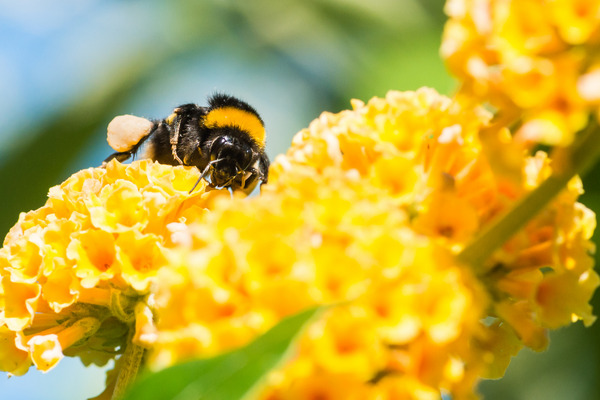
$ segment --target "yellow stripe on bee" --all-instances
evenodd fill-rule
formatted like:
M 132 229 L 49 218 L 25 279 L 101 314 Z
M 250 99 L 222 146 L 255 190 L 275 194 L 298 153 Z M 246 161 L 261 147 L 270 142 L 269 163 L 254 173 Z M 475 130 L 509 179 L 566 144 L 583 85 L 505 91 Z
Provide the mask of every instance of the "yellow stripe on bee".
M 260 147 L 265 147 L 265 129 L 258 117 L 250 112 L 233 107 L 224 107 L 211 110 L 205 117 L 205 126 L 209 128 L 224 127 L 237 127 L 249 133 L 252 138 L 258 143 Z

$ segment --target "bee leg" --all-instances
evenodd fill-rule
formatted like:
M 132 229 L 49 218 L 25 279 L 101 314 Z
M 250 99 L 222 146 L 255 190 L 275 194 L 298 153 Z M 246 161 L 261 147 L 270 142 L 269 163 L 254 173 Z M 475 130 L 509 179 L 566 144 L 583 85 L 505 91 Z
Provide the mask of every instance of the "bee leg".
M 270 163 L 266 153 L 264 153 L 260 156 L 259 161 L 259 169 L 258 167 L 259 178 L 262 183 L 261 184 L 267 183 L 268 181 L 268 175 Z
M 182 118 L 180 117 L 177 123 L 176 129 L 170 132 L 170 140 L 172 155 L 173 157 L 179 164 L 184 165 L 184 163 L 180 158 L 177 153 L 177 149 L 179 140 L 179 136 Z
M 197 186 L 202 179 L 207 175 L 211 168 L 213 164 L 217 163 L 217 162 L 221 161 L 221 159 L 217 159 L 210 162 L 209 162 L 192 188 L 188 193 L 189 194 L 191 194 Z
M 105 167 L 107 163 L 114 159 L 115 159 L 120 162 L 122 162 L 130 158 L 133 152 L 129 151 L 125 151 L 127 152 L 116 152 L 112 154 L 108 157 L 102 162 L 101 167 Z

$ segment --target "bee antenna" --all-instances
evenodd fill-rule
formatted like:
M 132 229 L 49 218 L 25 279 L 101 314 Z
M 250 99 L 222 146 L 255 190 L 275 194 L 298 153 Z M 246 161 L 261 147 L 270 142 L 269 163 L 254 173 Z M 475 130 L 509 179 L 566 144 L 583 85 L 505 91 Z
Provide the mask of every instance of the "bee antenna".
M 210 170 L 213 164 L 214 164 L 222 160 L 223 159 L 217 159 L 208 163 L 207 165 L 198 179 L 192 188 L 188 193 L 189 194 L 191 194 L 197 186 L 201 180 L 205 177 Z

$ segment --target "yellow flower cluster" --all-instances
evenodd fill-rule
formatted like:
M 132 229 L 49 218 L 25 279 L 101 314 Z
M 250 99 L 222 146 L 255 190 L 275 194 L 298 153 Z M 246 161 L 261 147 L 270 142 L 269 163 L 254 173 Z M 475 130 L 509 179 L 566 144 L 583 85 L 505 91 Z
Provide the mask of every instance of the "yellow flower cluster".
M 187 219 L 186 224 L 173 224 L 171 239 L 177 248 L 167 255 L 171 268 L 161 270 L 156 301 L 157 339 L 148 361 L 153 368 L 160 368 L 194 355 L 211 355 L 247 342 L 283 317 L 312 305 L 343 302 L 308 329 L 293 360 L 270 376 L 262 399 L 439 399 L 441 389 L 455 399 L 472 398 L 476 381 L 481 377 L 501 377 L 509 361 L 523 345 L 542 350 L 546 344 L 546 331 L 582 319 L 586 325 L 594 321 L 588 302 L 598 283 L 590 253 L 594 250 L 590 240 L 595 224 L 594 214 L 576 201 L 582 187 L 576 178 L 562 194 L 481 266 L 459 265 L 455 256 L 481 232 L 550 174 L 550 162 L 542 152 L 517 164 L 516 174 L 499 174 L 494 166 L 505 161 L 483 149 L 479 136 L 484 131 L 498 142 L 511 144 L 506 128 L 489 132 L 489 114 L 480 108 L 465 107 L 427 88 L 414 92 L 389 92 L 385 99 L 375 98 L 365 104 L 355 100 L 353 110 L 323 115 L 295 137 L 289 153 L 276 159 L 270 171 L 270 182 L 255 199 L 221 199 L 206 213 Z
M 593 255 L 595 247 L 591 240 L 596 224 L 595 213 L 575 201 L 583 191 L 580 180 L 576 176 L 561 194 L 490 258 L 487 273 L 482 277 L 494 299 L 495 314 L 511 326 L 521 341 L 527 346 L 537 350 L 543 350 L 547 344 L 545 328 L 555 329 L 581 319 L 586 326 L 591 325 L 596 319 L 588 302 L 599 284 L 599 278 L 594 269 Z M 525 193 L 535 188 L 552 173 L 550 161 L 545 153 L 539 151 L 534 157 L 530 157 L 525 164 L 523 188 Z
M 600 59 L 596 50 L 600 42 L 600 0 L 447 0 L 445 10 L 450 18 L 446 24 L 441 49 L 441 53 L 451 72 L 459 78 L 462 83 L 461 93 L 489 102 L 500 109 L 500 113 L 511 123 L 522 117 L 521 124 L 516 133 L 519 139 L 555 145 L 568 145 L 572 140 L 573 134 L 585 126 L 590 112 L 597 112 L 600 104 Z
M 483 136 L 494 145 L 503 144 L 509 153 L 512 148 L 509 130 L 488 125 L 490 115 L 480 108 L 466 108 L 430 89 L 422 89 L 416 92 L 389 92 L 385 99 L 374 98 L 368 104 L 354 103 L 355 110 L 333 115 L 325 114 L 306 130 L 299 133 L 286 157 L 281 157 L 272 169 L 273 183 L 268 189 L 287 192 L 294 183 L 288 170 L 301 168 L 324 171 L 329 168 L 340 169 L 348 173 L 359 171 L 365 185 L 371 185 L 386 192 L 385 196 L 394 198 L 410 218 L 409 226 L 415 232 L 434 240 L 455 255 L 478 234 L 549 177 L 552 172 L 549 157 L 542 151 L 517 163 L 499 152 L 490 152 L 478 138 Z M 491 255 L 482 268 L 477 268 L 479 278 L 486 286 L 494 301 L 494 306 L 504 309 L 507 302 L 517 306 L 508 308 L 522 319 L 513 327 L 522 339 L 533 336 L 522 330 L 523 318 L 538 328 L 534 337 L 544 344 L 543 327 L 556 328 L 580 319 L 587 325 L 595 321 L 588 302 L 599 280 L 593 269 L 594 246 L 591 239 L 596 223 L 594 213 L 576 201 L 583 190 L 580 179 L 576 176 L 561 194 L 497 252 Z M 545 345 L 534 345 L 533 341 L 523 340 L 528 346 L 540 349 Z M 574 291 L 569 297 L 564 291 Z M 568 307 L 564 297 L 570 298 Z M 512 174 L 506 171 L 517 168 Z
M 198 178 L 198 169 L 166 166 L 144 160 L 126 166 L 112 160 L 105 168 L 83 170 L 50 191 L 47 203 L 38 210 L 22 214 L 5 239 L 0 256 L 0 369 L 16 375 L 25 373 L 31 365 L 48 372 L 64 355 L 80 357 L 84 363 L 102 364 L 122 352 L 128 340 L 151 350 L 146 361 L 156 370 L 190 357 L 213 355 L 244 344 L 273 326 L 283 317 L 317 304 L 338 304 L 306 330 L 294 359 L 270 375 L 261 397 L 265 399 L 438 399 L 442 390 L 457 399 L 472 398 L 478 378 L 502 376 L 511 357 L 524 345 L 539 350 L 547 346 L 546 331 L 580 319 L 587 325 L 595 320 L 588 302 L 599 282 L 591 256 L 595 215 L 576 201 L 583 189 L 577 178 L 549 205 L 481 265 L 462 265 L 458 256 L 485 229 L 551 174 L 551 162 L 543 151 L 530 158 L 506 159 L 506 152 L 489 152 L 479 138 L 511 148 L 509 130 L 490 125 L 491 114 L 478 107 L 466 107 L 425 87 L 415 92 L 389 92 L 386 97 L 353 103 L 354 109 L 335 114 L 324 114 L 296 136 L 288 153 L 276 159 L 270 171 L 270 182 L 258 197 L 245 199 L 207 188 L 205 182 L 192 194 L 187 193 Z
M 158 269 L 166 264 L 165 247 L 170 246 L 168 223 L 182 219 L 188 213 L 201 214 L 204 204 L 219 191 L 187 193 L 199 177 L 196 168 L 172 167 L 145 161 L 126 166 L 114 161 L 104 169 L 96 168 L 76 173 L 59 186 L 51 188 L 46 204 L 37 210 L 21 214 L 18 222 L 9 232 L 0 251 L 0 369 L 16 375 L 25 374 L 32 362 L 40 370 L 47 371 L 56 365 L 64 355 L 79 356 L 85 364 L 94 363 L 102 365 L 122 349 L 130 327 L 135 319 L 135 342 L 146 344 L 153 339 L 151 294 Z
M 468 270 L 458 267 L 449 253 L 407 228 L 409 215 L 382 191 L 368 185 L 357 175 L 331 171 L 319 176 L 290 171 L 296 185 L 288 193 L 267 193 L 249 201 L 219 201 L 202 223 L 178 232 L 181 248 L 171 261 L 172 268 L 160 270 L 159 291 L 156 298 L 158 321 L 158 338 L 149 359 L 153 368 L 160 368 L 193 355 L 210 355 L 244 344 L 273 325 L 283 317 L 314 305 L 348 301 L 348 305 L 336 308 L 305 337 L 303 361 L 293 362 L 291 375 L 285 377 L 279 390 L 299 398 L 317 398 L 319 392 L 330 386 L 329 376 L 340 384 L 329 389 L 333 398 L 344 398 L 350 392 L 359 400 L 369 389 L 369 381 L 388 371 L 414 370 L 434 388 L 439 384 L 449 387 L 465 379 L 466 372 L 452 368 L 455 363 L 459 369 L 470 354 L 466 344 L 479 328 L 478 320 L 486 303 L 486 296 Z M 405 347 L 420 347 L 424 353 L 421 360 L 410 360 L 411 365 L 397 365 Z M 421 362 L 428 362 L 426 367 L 416 366 Z

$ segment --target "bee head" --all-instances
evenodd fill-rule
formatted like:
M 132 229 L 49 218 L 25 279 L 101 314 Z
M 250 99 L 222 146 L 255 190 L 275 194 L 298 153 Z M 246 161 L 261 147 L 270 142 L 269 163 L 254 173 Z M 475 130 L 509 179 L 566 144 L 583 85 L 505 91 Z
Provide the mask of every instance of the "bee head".
M 247 171 L 253 162 L 254 154 L 252 147 L 247 144 L 242 142 L 234 136 L 228 135 L 217 136 L 210 146 L 209 154 L 212 165 L 210 176 L 210 180 L 213 186 L 220 187 L 231 186 L 236 178 Z

